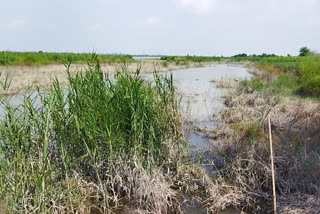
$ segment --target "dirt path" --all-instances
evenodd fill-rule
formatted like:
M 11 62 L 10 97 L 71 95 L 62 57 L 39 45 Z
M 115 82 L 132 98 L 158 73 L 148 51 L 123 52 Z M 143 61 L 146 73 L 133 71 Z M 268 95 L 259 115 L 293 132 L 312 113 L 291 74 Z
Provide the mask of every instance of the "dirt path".
M 65 66 L 61 64 L 53 64 L 55 65 L 35 66 L 0 66 L 0 72 L 2 72 L 0 78 L 3 82 L 7 75 L 11 81 L 10 88 L 5 92 L 1 87 L 0 94 L 14 94 L 24 89 L 37 85 L 45 88 L 51 86 L 52 80 L 56 77 L 60 82 L 65 83 L 67 79 L 67 75 Z M 143 61 L 135 62 L 128 64 L 128 68 L 129 72 L 135 72 L 137 68 L 141 65 L 141 73 L 152 73 L 155 69 L 160 72 L 164 72 L 186 68 L 191 67 L 202 67 L 214 63 L 191 63 L 177 64 L 173 62 L 171 63 L 158 60 L 147 60 Z M 110 74 L 114 73 L 115 69 L 121 66 L 120 64 L 101 64 L 102 71 Z M 84 70 L 87 66 L 84 64 L 73 64 L 70 69 L 71 73 L 75 73 L 78 71 Z

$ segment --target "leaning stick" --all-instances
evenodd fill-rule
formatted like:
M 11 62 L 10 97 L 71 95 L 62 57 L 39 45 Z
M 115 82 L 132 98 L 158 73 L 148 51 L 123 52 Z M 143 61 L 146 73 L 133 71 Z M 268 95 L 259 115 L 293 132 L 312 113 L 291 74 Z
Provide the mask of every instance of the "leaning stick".
M 276 194 L 275 183 L 275 179 L 274 162 L 273 153 L 272 138 L 271 127 L 271 123 L 270 114 L 268 117 L 269 139 L 270 141 L 270 152 L 271 162 L 272 178 L 273 194 L 274 213 L 275 214 L 276 214 Z

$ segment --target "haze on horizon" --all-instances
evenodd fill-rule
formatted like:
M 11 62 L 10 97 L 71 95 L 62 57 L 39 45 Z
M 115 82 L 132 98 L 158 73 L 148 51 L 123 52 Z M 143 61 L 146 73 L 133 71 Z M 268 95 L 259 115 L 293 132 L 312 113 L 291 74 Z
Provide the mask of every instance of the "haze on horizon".
M 2 2 L 0 18 L 0 50 L 25 51 L 70 52 L 90 52 L 94 50 L 100 53 L 155 54 L 172 55 L 195 55 L 228 56 L 240 53 L 256 54 L 265 53 L 274 53 L 280 55 L 292 54 L 297 55 L 300 47 L 306 46 L 316 51 L 320 51 L 320 0 L 180 0 L 93 0 L 89 1 L 81 0 L 57 0 L 53 1 L 45 0 L 32 0 L 26 1 L 12 0 Z

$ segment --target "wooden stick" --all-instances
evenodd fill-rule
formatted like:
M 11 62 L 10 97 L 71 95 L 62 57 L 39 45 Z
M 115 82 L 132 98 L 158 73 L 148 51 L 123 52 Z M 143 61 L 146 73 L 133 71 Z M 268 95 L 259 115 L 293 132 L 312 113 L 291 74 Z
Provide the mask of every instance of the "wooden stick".
M 276 206 L 277 208 L 276 201 L 276 196 L 275 181 L 275 177 L 274 164 L 273 151 L 272 138 L 271 127 L 271 123 L 270 114 L 268 117 L 269 139 L 270 141 L 270 154 L 271 162 L 272 178 L 273 194 L 274 213 L 275 214 L 276 214 Z

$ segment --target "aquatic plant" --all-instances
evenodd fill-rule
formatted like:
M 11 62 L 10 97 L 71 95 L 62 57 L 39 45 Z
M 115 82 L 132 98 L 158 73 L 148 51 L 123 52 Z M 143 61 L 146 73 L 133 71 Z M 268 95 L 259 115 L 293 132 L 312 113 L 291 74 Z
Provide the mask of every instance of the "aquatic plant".
M 113 77 L 104 74 L 101 70 L 97 57 L 93 55 L 94 64 L 90 64 L 86 71 L 71 75 L 68 70 L 71 63 L 66 63 L 68 75 L 68 86 L 62 86 L 59 81 L 55 80 L 51 88 L 46 91 L 37 90 L 28 92 L 24 96 L 22 104 L 16 105 L 11 104 L 11 97 L 1 97 L 1 104 L 4 114 L 0 119 L 0 203 L 4 205 L 10 213 L 68 213 L 72 212 L 89 213 L 103 213 L 110 209 L 119 207 L 119 200 L 130 200 L 129 206 L 139 209 L 144 209 L 150 212 L 165 212 L 175 206 L 175 196 L 164 176 L 165 172 L 167 177 L 176 169 L 181 153 L 175 151 L 181 147 L 181 129 L 180 118 L 172 76 L 165 76 L 155 73 L 153 82 L 148 82 L 142 79 L 139 67 L 135 74 L 129 74 L 125 65 L 118 69 Z M 141 191 L 148 188 L 148 192 Z

